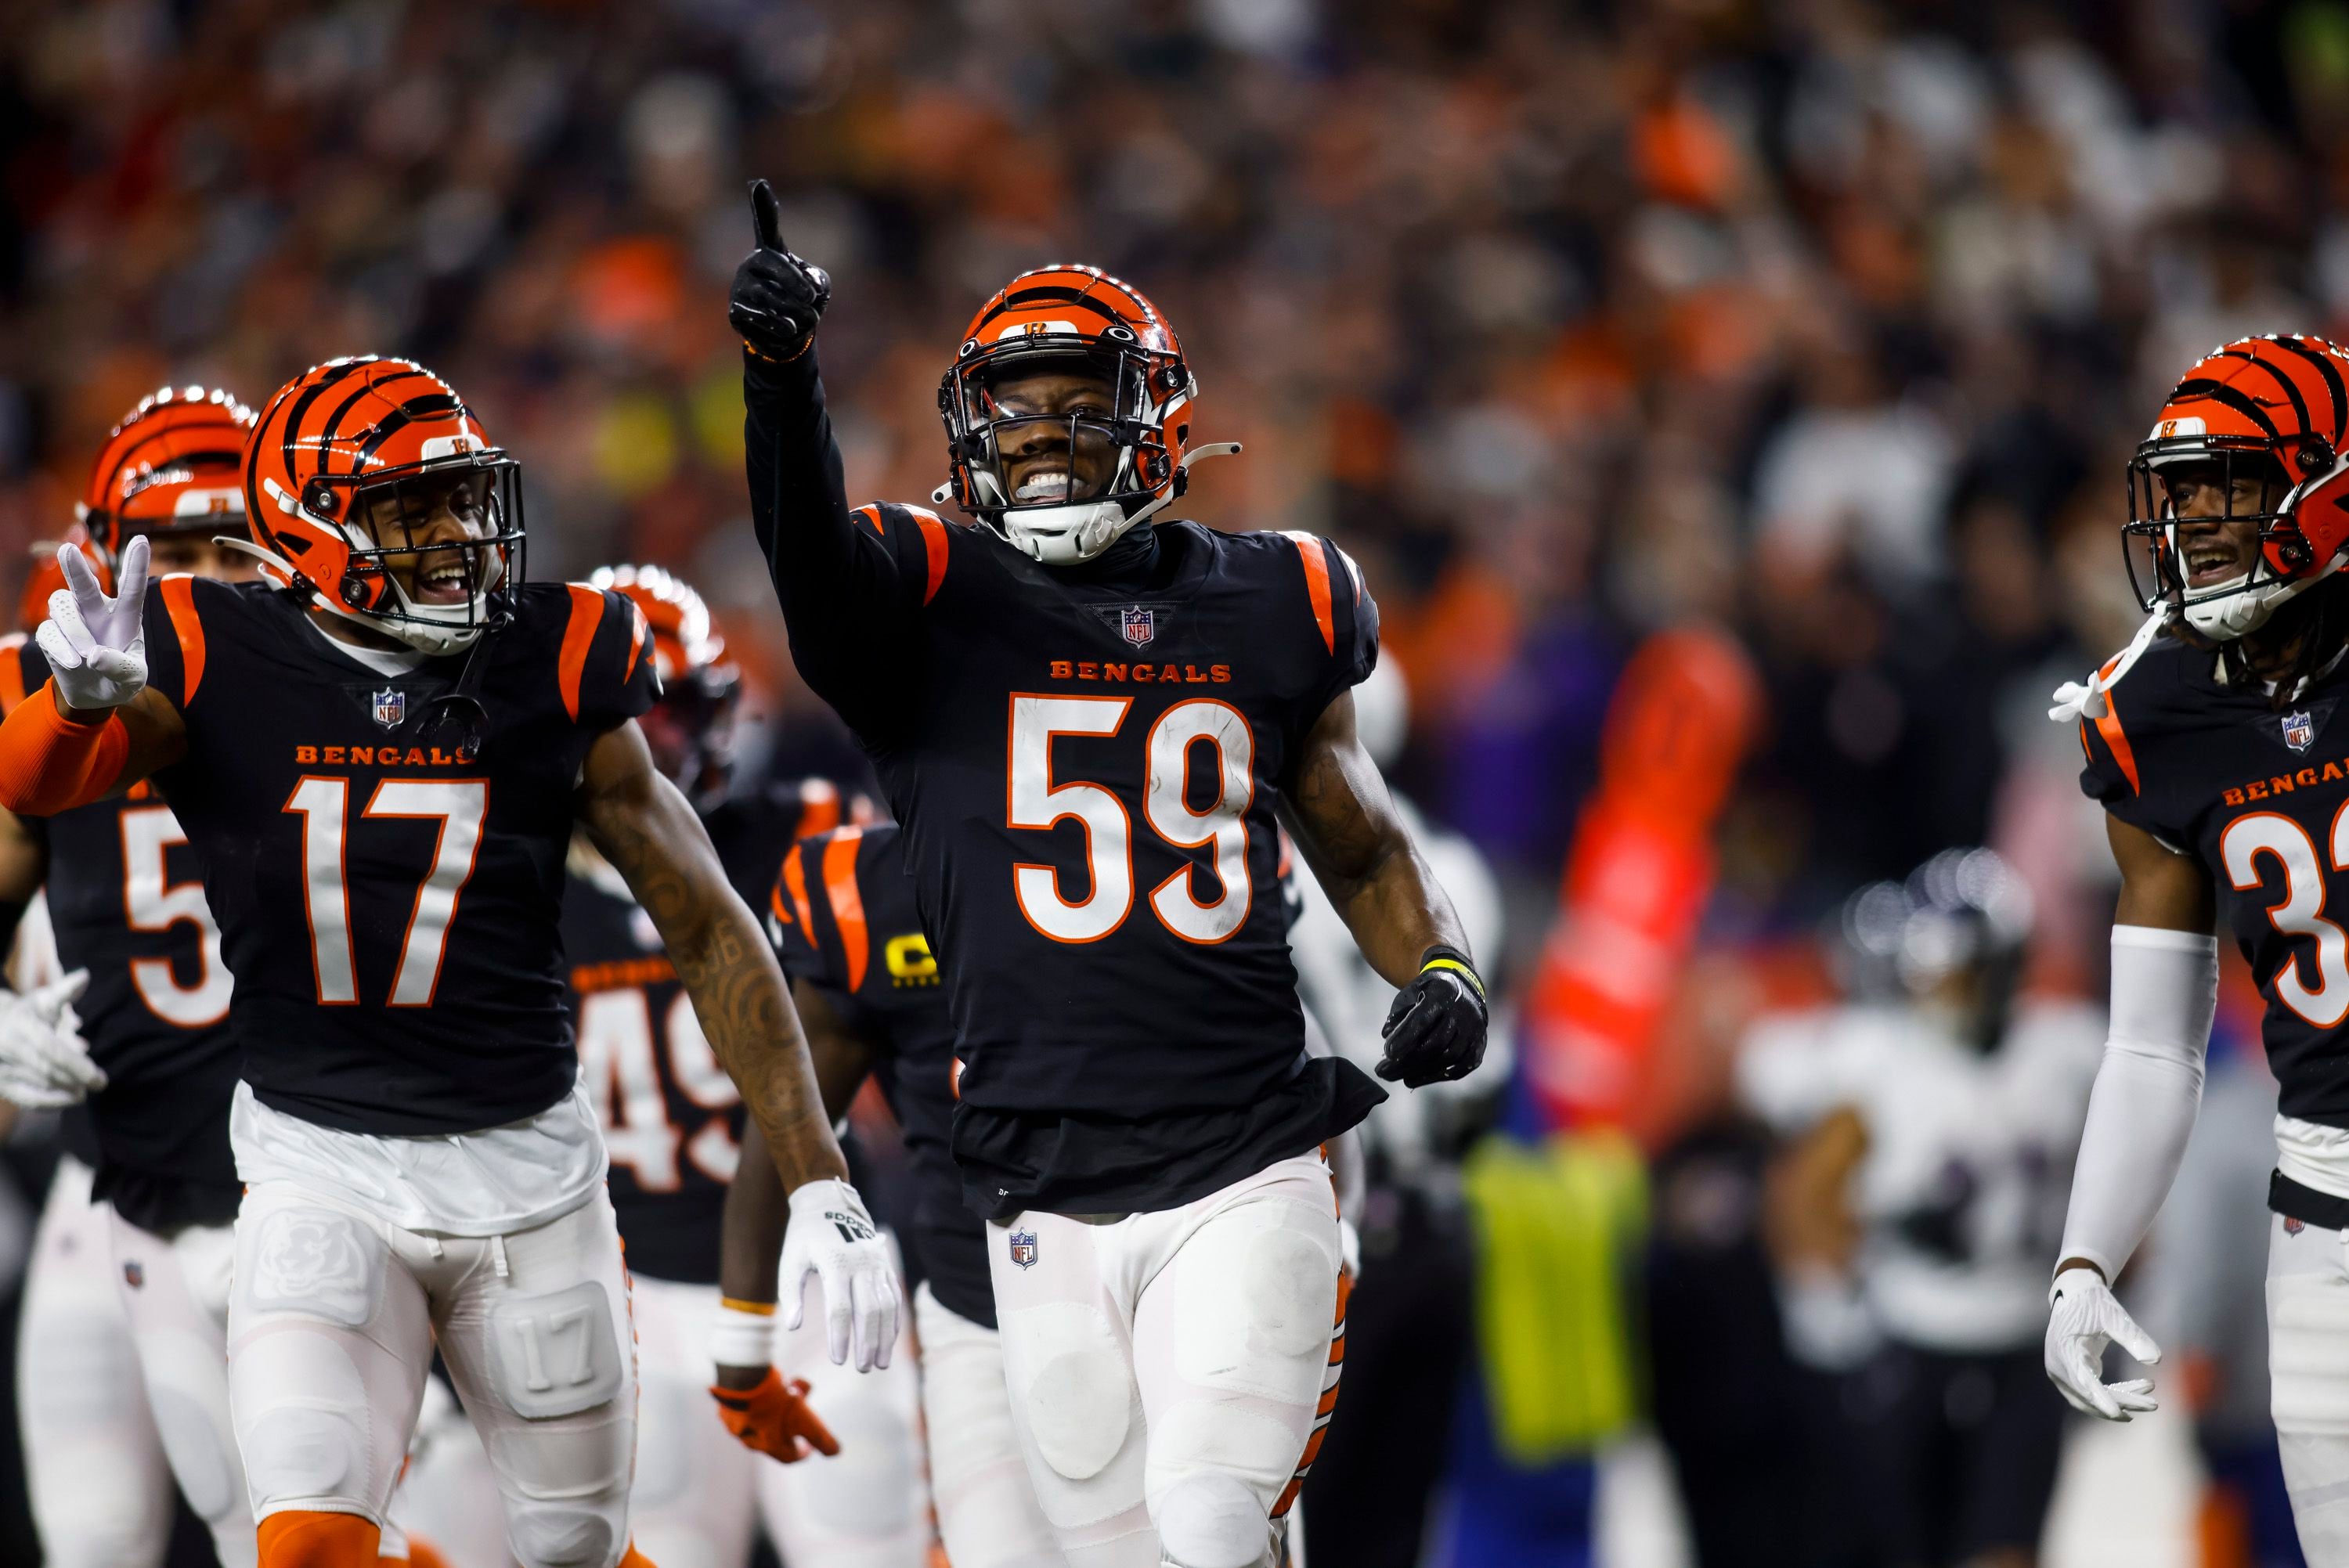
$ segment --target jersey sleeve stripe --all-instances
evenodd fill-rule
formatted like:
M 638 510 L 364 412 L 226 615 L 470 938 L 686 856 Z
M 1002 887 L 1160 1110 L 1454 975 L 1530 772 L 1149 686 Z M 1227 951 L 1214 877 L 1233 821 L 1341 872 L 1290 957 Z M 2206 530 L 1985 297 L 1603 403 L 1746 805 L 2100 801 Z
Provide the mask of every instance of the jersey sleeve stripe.
M 2139 773 L 2131 743 L 2121 724 L 2113 692 L 2105 693 L 2104 711 L 2095 718 L 2097 730 L 2129 784 L 2132 793 L 2142 794 Z M 2108 676 L 2114 664 L 2105 666 Z
M 592 586 L 576 583 L 565 584 L 571 598 L 571 610 L 559 651 L 558 674 L 561 693 L 567 713 L 574 720 L 578 717 L 582 686 L 586 662 L 605 606 L 605 592 Z
M 27 639 L 26 634 L 16 633 L 0 639 L 0 718 L 14 710 L 24 699 L 26 693 L 22 650 Z
M 812 946 L 818 944 L 806 880 L 804 860 L 801 846 L 795 844 L 787 854 L 782 864 L 781 878 L 782 890 L 790 896 L 801 927 Z
M 851 994 L 861 988 L 869 958 L 868 927 L 855 872 L 858 846 L 863 835 L 861 827 L 844 828 L 824 844 L 822 869 L 825 896 L 841 937 L 845 963 L 845 987 Z
M 869 523 L 876 536 L 886 537 L 884 522 L 879 506 L 875 504 L 857 508 L 853 515 Z
M 918 509 L 908 509 L 919 527 L 925 548 L 926 573 L 923 602 L 926 606 L 935 596 L 943 582 L 948 563 L 948 539 L 943 521 L 934 515 Z
M 193 601 L 192 576 L 174 573 L 160 579 L 160 593 L 181 648 L 183 668 L 180 705 L 184 707 L 195 696 L 204 671 L 205 644 L 202 622 Z
M 1328 650 L 1335 654 L 1335 630 L 1329 565 L 1321 540 L 1310 534 L 1293 532 L 1287 535 L 1298 547 L 1304 568 L 1309 596 L 1317 625 Z
M 631 677 L 644 652 L 650 635 L 648 624 L 641 608 L 632 601 L 630 606 L 633 614 L 632 642 L 622 678 L 624 685 Z

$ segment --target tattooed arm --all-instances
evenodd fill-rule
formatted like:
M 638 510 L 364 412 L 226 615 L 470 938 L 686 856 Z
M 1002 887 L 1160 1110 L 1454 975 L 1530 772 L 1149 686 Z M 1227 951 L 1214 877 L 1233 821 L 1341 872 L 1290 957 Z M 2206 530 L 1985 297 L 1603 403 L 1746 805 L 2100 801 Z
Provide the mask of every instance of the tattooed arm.
M 1347 691 L 1331 703 L 1307 734 L 1282 783 L 1282 820 L 1372 968 L 1398 988 L 1412 984 L 1431 947 L 1467 951 L 1467 938 L 1449 900 L 1414 845 L 1377 768 L 1357 738 L 1352 695 Z
M 845 1165 L 821 1102 L 809 1053 L 779 965 L 751 914 L 730 884 L 704 829 L 682 794 L 655 769 L 638 727 L 631 720 L 602 735 L 590 748 L 577 798 L 578 817 L 598 851 L 619 871 L 657 929 L 718 1058 L 740 1088 L 787 1190 L 818 1179 L 846 1177 Z

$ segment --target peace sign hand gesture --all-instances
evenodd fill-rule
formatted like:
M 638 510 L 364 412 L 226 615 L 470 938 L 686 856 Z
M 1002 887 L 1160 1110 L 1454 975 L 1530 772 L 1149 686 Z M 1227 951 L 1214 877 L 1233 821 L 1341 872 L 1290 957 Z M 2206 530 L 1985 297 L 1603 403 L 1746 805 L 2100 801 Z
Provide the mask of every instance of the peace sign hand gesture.
M 129 702 L 147 685 L 148 668 L 144 654 L 143 618 L 148 574 L 149 543 L 143 535 L 132 538 L 120 553 L 119 593 L 109 598 L 79 548 L 61 547 L 59 561 L 67 586 L 50 594 L 47 618 L 36 630 L 36 638 L 67 707 L 84 713 L 118 707 Z

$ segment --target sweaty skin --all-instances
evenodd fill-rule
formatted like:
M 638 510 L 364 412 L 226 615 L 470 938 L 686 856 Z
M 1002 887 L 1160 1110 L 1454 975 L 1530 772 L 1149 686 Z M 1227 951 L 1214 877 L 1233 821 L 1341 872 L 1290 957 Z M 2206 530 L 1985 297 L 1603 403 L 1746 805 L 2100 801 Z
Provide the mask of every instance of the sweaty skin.
M 1116 397 L 1109 378 L 1087 370 L 1037 370 L 1005 376 L 992 389 L 994 417 L 1051 416 L 1051 420 L 1021 425 L 1002 435 L 999 456 L 1000 476 L 1016 504 L 1045 504 L 1062 500 L 1082 500 L 1100 495 L 1110 481 L 1115 462 L 1112 449 L 1104 433 L 1081 429 L 1071 461 L 1071 418 L 1105 421 L 1113 416 Z M 1046 491 L 1020 496 L 1023 487 Z

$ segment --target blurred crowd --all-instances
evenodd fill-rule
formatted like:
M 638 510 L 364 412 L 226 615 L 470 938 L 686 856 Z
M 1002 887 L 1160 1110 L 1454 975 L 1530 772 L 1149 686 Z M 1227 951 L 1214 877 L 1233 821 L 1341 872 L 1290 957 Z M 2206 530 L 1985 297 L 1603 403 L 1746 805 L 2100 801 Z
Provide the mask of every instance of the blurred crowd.
M 2059 848 L 2074 820 L 2015 787 L 2041 686 L 2125 639 L 2133 616 L 2116 548 L 2121 456 L 2177 368 L 2225 335 L 2285 326 L 2321 331 L 2349 309 L 2349 227 L 2330 213 L 2349 100 L 2349 13 L 2336 4 L 2116 0 L 2093 5 L 1699 0 L 1634 5 L 1329 0 L 19 0 L 0 23 L 0 554 L 57 533 L 92 444 L 136 395 L 167 377 L 219 379 L 254 398 L 333 353 L 399 349 L 448 374 L 529 466 L 535 569 L 569 573 L 621 555 L 673 562 L 730 604 L 771 692 L 792 698 L 742 518 L 735 364 L 719 290 L 748 242 L 742 177 L 764 172 L 786 191 L 786 237 L 838 280 L 823 351 L 854 490 L 919 500 L 944 474 L 933 387 L 969 310 L 1014 270 L 1049 259 L 1092 260 L 1150 291 L 1186 336 L 1206 384 L 1204 435 L 1245 440 L 1247 458 L 1203 477 L 1191 506 L 1218 525 L 1326 528 L 1367 566 L 1419 711 L 1408 779 L 1517 885 L 1547 892 L 1590 767 L 1591 731 L 1627 646 L 1644 628 L 1698 614 L 1738 628 L 1765 673 L 1768 736 L 1729 821 L 1725 874 L 1744 919 L 1805 922 L 1865 877 L 1897 873 L 1943 844 L 2033 833 Z
M 2125 642 L 2139 616 L 2121 565 L 2122 465 L 2171 379 L 2200 351 L 2248 332 L 2349 330 L 2349 7 L 2335 0 L 16 0 L 0 10 L 0 563 L 61 532 L 90 452 L 124 407 L 165 379 L 227 384 L 253 402 L 314 360 L 375 349 L 413 354 L 453 381 L 525 466 L 533 576 L 642 558 L 677 567 L 714 601 L 792 769 L 830 743 L 823 711 L 793 680 L 745 517 L 737 359 L 721 291 L 750 241 L 744 178 L 776 181 L 787 241 L 836 280 L 821 352 L 854 493 L 920 501 L 946 474 L 934 390 L 972 309 L 1015 271 L 1050 260 L 1093 262 L 1146 290 L 1181 332 L 1204 383 L 1200 436 L 1245 442 L 1244 459 L 1205 469 L 1184 509 L 1217 526 L 1324 531 L 1363 563 L 1413 698 L 1402 784 L 1493 863 L 1521 963 L 1543 937 L 1619 672 L 1647 634 L 1693 622 L 1728 630 L 1759 675 L 1763 720 L 1722 822 L 1706 951 L 1802 944 L 1852 890 L 1956 844 L 1994 844 L 2032 884 L 2040 916 L 2032 985 L 2095 995 L 2110 871 L 2069 732 L 2044 720 L 2045 693 Z

